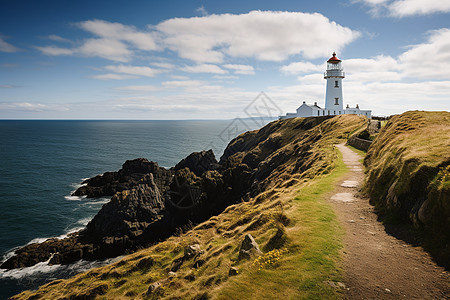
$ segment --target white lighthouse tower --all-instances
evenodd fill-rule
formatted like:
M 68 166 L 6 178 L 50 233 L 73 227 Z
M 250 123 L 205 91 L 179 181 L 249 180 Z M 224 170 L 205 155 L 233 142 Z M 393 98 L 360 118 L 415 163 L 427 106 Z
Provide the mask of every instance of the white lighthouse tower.
M 327 80 L 325 104 L 325 108 L 321 108 L 315 101 L 314 105 L 308 104 L 304 100 L 302 105 L 298 107 L 295 113 L 288 113 L 284 116 L 280 116 L 280 119 L 283 119 L 299 117 L 308 117 L 331 116 L 346 114 L 350 114 L 363 115 L 370 119 L 371 117 L 371 110 L 361 110 L 358 104 L 352 109 L 348 104 L 344 110 L 343 102 L 342 81 L 345 76 L 340 59 L 336 57 L 336 53 L 333 53 L 332 57 L 327 62 L 327 69 L 324 74 L 324 79 Z
M 341 114 L 343 110 L 343 100 L 342 83 L 342 79 L 346 77 L 342 67 L 340 59 L 336 57 L 336 53 L 333 53 L 333 55 L 327 62 L 327 69 L 325 73 L 323 78 L 327 80 L 326 92 L 325 107 L 326 110 L 332 111 L 331 113 L 332 115 Z

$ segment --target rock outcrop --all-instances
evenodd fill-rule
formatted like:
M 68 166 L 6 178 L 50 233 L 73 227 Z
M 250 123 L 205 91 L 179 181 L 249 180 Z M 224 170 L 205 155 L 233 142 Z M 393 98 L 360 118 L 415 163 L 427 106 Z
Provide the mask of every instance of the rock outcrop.
M 195 175 L 200 177 L 205 172 L 209 170 L 214 170 L 219 167 L 218 163 L 212 150 L 207 150 L 209 151 L 194 152 L 178 163 L 175 167 L 175 171 L 185 168 L 190 169 Z
M 251 234 L 246 234 L 239 251 L 238 259 L 241 260 L 245 259 L 249 259 L 255 256 L 261 255 L 262 253 L 257 243 Z
M 165 192 L 167 186 L 170 182 L 173 171 L 158 166 L 156 162 L 149 161 L 143 158 L 140 158 L 132 160 L 127 160 L 119 171 L 115 172 L 107 172 L 105 173 L 86 180 L 82 182 L 83 186 L 77 189 L 72 195 L 75 196 L 99 197 L 104 196 L 113 196 L 115 193 L 130 189 L 139 184 L 141 180 L 145 175 L 150 173 L 153 174 L 154 180 L 160 191 Z

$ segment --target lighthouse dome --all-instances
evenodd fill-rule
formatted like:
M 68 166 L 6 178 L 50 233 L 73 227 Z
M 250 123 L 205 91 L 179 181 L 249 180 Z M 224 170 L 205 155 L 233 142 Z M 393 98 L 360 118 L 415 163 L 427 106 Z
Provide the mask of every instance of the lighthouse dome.
M 332 55 L 332 57 L 326 62 L 331 63 L 337 63 L 342 61 L 340 59 L 336 57 L 336 53 L 334 51 Z

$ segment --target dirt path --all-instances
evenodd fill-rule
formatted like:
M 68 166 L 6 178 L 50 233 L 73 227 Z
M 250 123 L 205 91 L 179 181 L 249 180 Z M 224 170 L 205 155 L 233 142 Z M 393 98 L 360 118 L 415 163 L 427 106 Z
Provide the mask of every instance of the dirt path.
M 364 177 L 362 164 L 358 160 L 362 158 L 344 145 L 337 145 L 338 149 L 342 152 L 345 163 L 351 170 L 336 189 L 330 200 L 345 230 L 344 266 L 346 290 L 345 299 L 450 299 L 450 274 L 435 264 L 427 253 L 421 247 L 414 247 L 386 233 L 382 224 L 378 222 L 372 206 L 368 203 L 368 199 L 357 198 L 357 193 Z

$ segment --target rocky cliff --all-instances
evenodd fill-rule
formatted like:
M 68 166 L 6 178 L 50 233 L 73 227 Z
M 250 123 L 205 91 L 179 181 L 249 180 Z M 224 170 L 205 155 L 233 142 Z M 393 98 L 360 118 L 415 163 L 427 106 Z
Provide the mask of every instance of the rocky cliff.
M 312 181 L 330 178 L 338 157 L 334 144 L 343 142 L 349 134 L 365 126 L 367 119 L 352 115 L 343 115 L 336 117 L 278 120 L 259 130 L 245 133 L 232 140 L 218 163 L 213 160 L 209 151 L 192 154 L 172 170 L 173 174 L 164 194 L 156 182 L 152 184 L 149 176 L 141 177 L 142 182 L 130 190 L 118 192 L 85 229 L 94 247 L 117 240 L 117 250 L 123 244 L 145 247 L 112 265 L 93 270 L 70 279 L 54 281 L 34 291 L 23 292 L 17 299 L 47 299 L 51 298 L 84 299 L 156 299 L 160 298 L 183 299 L 210 299 L 216 293 L 217 298 L 230 298 L 225 295 L 217 296 L 218 287 L 236 283 L 240 292 L 248 286 L 263 291 L 272 280 L 277 262 L 285 261 L 279 278 L 303 278 L 308 286 L 320 286 L 321 291 L 310 298 L 321 298 L 337 293 L 322 282 L 336 276 L 330 264 L 340 250 L 335 238 L 340 234 L 336 226 L 331 226 L 330 208 L 314 200 L 323 192 L 310 189 L 308 199 L 296 199 L 299 189 L 311 187 Z M 282 298 L 288 286 L 278 282 L 279 291 L 273 289 L 273 293 Z M 313 280 L 309 273 L 312 269 L 321 275 Z M 297 292 L 302 284 L 297 282 L 290 286 Z M 299 294 L 293 293 L 285 298 L 302 298 Z M 130 204 L 140 210 L 142 214 L 129 209 Z M 319 256 L 311 247 L 317 247 L 324 257 Z M 258 284 L 254 279 L 257 274 L 263 275 Z M 205 160 L 197 170 L 195 161 Z M 181 234 L 180 227 L 191 229 Z M 241 299 L 248 299 L 250 293 L 244 294 Z M 126 199 L 131 195 L 142 195 L 132 199 Z M 261 255 L 259 260 L 254 260 L 254 255 Z M 257 268 L 267 268 L 261 274 Z M 316 236 L 318 226 L 322 232 Z M 314 267 L 309 266 L 309 262 L 314 262 Z M 244 270 L 249 270 L 243 278 Z M 161 198 L 156 195 L 159 189 Z M 132 247 L 124 251 L 133 251 Z
M 85 186 L 80 187 L 74 194 L 94 197 L 113 195 L 111 202 L 106 203 L 85 229 L 61 240 L 53 239 L 40 244 L 32 244 L 19 249 L 14 256 L 2 264 L 1 268 L 11 269 L 33 265 L 50 259 L 50 264 L 70 263 L 80 259 L 96 259 L 110 257 L 128 253 L 162 240 L 183 228 L 206 220 L 212 216 L 219 214 L 229 206 L 259 195 L 270 189 L 287 187 L 299 182 L 304 178 L 312 177 L 330 170 L 332 165 L 326 151 L 317 151 L 317 146 L 326 136 L 326 140 L 344 138 L 352 131 L 364 125 L 366 119 L 355 116 L 300 118 L 274 121 L 261 129 L 244 133 L 231 141 L 218 163 L 211 150 L 193 153 L 181 161 L 173 168 L 169 170 L 159 167 L 157 163 L 141 158 L 125 162 L 121 170 L 102 174 L 85 181 Z

